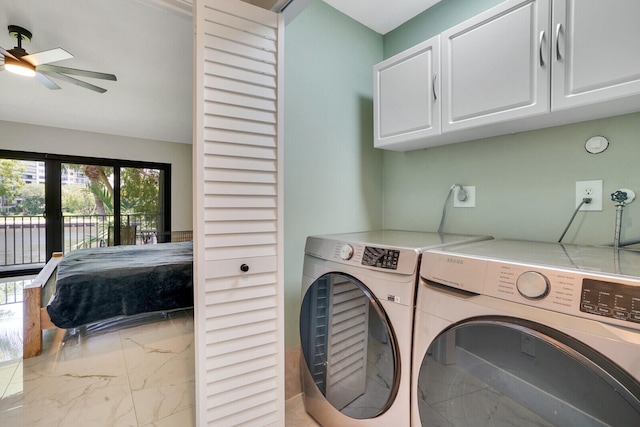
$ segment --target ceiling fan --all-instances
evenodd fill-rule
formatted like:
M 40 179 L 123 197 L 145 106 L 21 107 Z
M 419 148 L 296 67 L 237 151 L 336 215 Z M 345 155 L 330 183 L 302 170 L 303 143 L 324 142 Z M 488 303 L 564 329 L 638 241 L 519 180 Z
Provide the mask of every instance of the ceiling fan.
M 61 48 L 57 48 L 32 54 L 28 54 L 22 47 L 22 42 L 30 42 L 32 38 L 31 32 L 19 26 L 9 24 L 8 29 L 10 36 L 17 39 L 17 46 L 9 50 L 0 47 L 0 53 L 4 58 L 4 63 L 0 65 L 0 71 L 5 70 L 22 75 L 34 77 L 46 87 L 53 90 L 62 88 L 48 77 L 63 81 L 100 93 L 105 93 L 105 89 L 70 76 L 77 76 L 116 81 L 116 75 L 52 65 L 50 63 L 73 58 L 72 54 Z

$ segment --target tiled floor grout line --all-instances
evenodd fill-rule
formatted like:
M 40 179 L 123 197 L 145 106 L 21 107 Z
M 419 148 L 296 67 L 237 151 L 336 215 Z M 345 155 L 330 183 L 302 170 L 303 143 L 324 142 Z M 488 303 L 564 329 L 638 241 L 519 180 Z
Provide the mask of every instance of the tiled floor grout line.
M 6 384 L 3 389 L 2 394 L 0 394 L 0 400 L 4 398 L 7 391 L 19 367 L 22 362 L 22 358 L 18 363 L 16 363 L 10 376 Z M 10 361 L 11 363 L 14 361 Z
M 137 426 L 141 426 L 136 408 L 135 400 L 133 398 L 133 391 L 131 383 L 131 379 L 129 371 L 129 368 L 125 354 L 123 341 L 122 330 L 117 331 L 120 345 L 120 349 L 122 353 L 122 357 L 124 361 L 126 375 L 127 377 L 127 382 L 129 389 L 129 393 L 133 406 L 133 412 L 136 419 Z

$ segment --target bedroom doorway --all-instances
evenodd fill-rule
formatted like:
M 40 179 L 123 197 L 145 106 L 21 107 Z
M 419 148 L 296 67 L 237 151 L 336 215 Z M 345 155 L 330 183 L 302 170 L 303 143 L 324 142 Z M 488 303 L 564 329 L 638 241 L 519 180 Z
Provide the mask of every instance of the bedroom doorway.
M 0 278 L 38 273 L 54 251 L 66 253 L 77 249 L 129 244 L 159 243 L 171 240 L 171 165 L 167 164 L 111 159 L 104 159 L 0 150 Z

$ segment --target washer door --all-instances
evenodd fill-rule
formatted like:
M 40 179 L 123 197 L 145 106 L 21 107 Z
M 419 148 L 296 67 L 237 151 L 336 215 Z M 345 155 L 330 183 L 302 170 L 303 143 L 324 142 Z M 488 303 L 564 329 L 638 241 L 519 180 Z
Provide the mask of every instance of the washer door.
M 300 318 L 300 333 L 302 350 L 309 376 L 315 385 L 306 385 L 316 387 L 330 404 L 344 415 L 358 419 L 372 418 L 386 411 L 394 400 L 399 384 L 398 348 L 395 336 L 385 313 L 379 303 L 367 287 L 353 277 L 339 273 L 328 273 L 315 280 L 304 295 Z
M 448 425 L 463 426 L 640 426 L 640 384 L 626 372 L 592 348 L 560 332 L 533 322 L 501 317 L 475 319 L 456 325 L 441 333 L 431 344 L 421 364 L 418 382 L 418 408 L 422 426 Z

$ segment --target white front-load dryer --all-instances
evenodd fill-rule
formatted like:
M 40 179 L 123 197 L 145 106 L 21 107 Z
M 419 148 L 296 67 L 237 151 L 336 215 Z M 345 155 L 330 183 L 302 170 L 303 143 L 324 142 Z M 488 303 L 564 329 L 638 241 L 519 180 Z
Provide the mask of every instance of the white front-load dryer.
M 302 351 L 301 370 L 304 403 L 306 411 L 323 427 L 404 427 L 410 425 L 410 373 L 413 317 L 417 276 L 422 251 L 426 248 L 441 247 L 445 245 L 480 240 L 488 237 L 383 230 L 370 232 L 309 237 L 306 244 L 302 283 L 302 302 L 300 320 L 300 334 Z
M 412 426 L 640 426 L 640 253 L 601 247 L 588 247 L 515 241 L 494 240 L 472 244 L 426 251 L 423 256 L 416 302 L 412 380 Z

